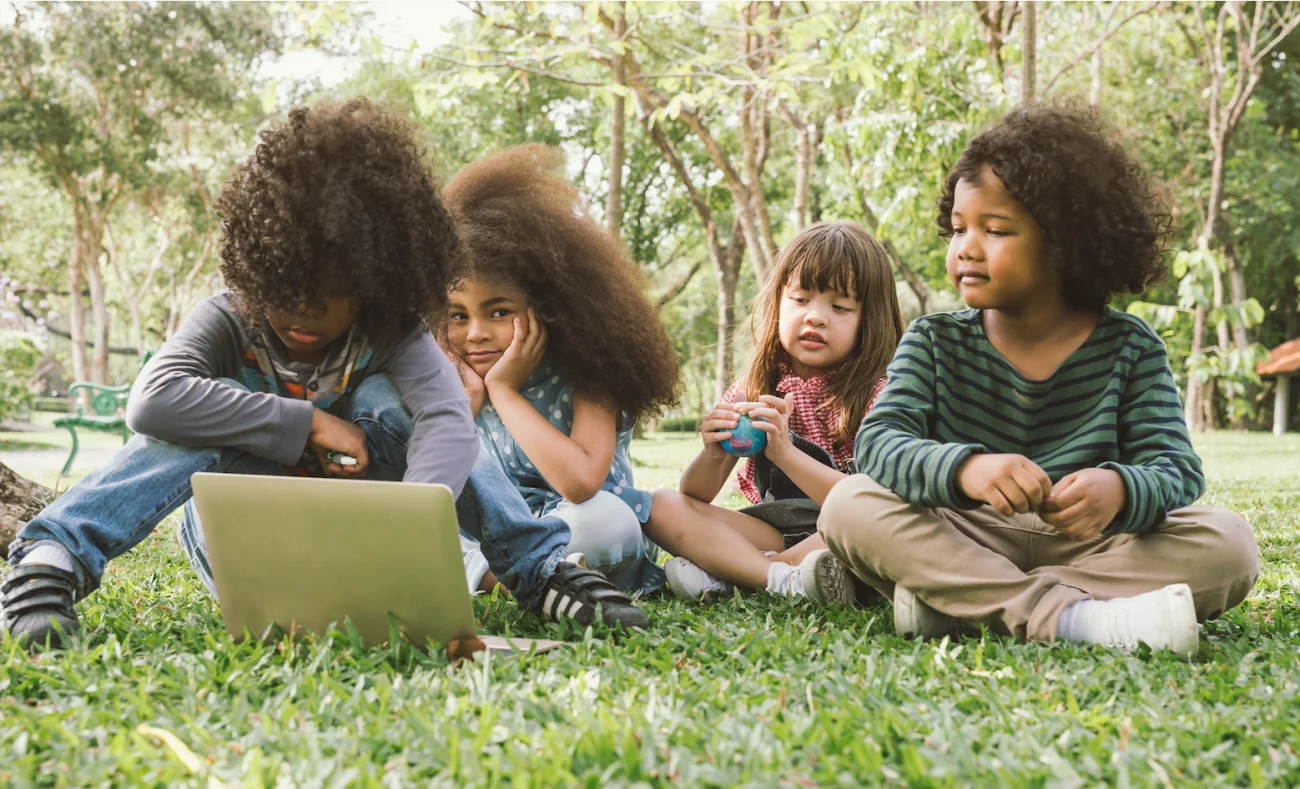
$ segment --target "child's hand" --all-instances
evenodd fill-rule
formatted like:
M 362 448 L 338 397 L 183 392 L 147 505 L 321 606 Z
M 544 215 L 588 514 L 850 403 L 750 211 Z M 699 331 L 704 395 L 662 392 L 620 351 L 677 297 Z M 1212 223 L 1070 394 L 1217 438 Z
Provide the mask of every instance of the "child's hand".
M 767 444 L 763 452 L 772 462 L 779 465 L 782 459 L 794 448 L 790 438 L 789 425 L 789 417 L 793 410 L 793 393 L 787 393 L 784 399 L 769 395 L 760 396 L 758 403 L 741 404 L 740 411 L 750 417 L 755 428 L 767 433 Z
M 320 409 L 314 409 L 311 428 L 308 439 L 308 446 L 317 454 L 326 475 L 352 479 L 362 477 L 368 466 L 368 456 L 365 431 L 355 424 L 332 415 Z M 327 454 L 333 451 L 350 456 L 356 460 L 356 465 L 344 466 L 328 461 Z
M 706 414 L 700 425 L 699 429 L 706 451 L 720 458 L 725 458 L 730 456 L 720 447 L 720 443 L 732 437 L 730 430 L 738 424 L 738 417 L 739 413 L 735 404 L 723 402 L 718 402 L 713 410 Z
M 495 386 L 505 387 L 517 391 L 526 382 L 538 365 L 545 351 L 547 342 L 545 331 L 541 324 L 535 317 L 533 309 L 529 307 L 526 318 L 515 317 L 514 322 L 514 335 L 510 345 L 498 361 L 493 365 L 484 378 L 485 385 L 489 390 Z
M 472 415 L 477 418 L 487 400 L 486 386 L 484 381 L 458 354 L 449 351 L 448 356 L 455 365 L 467 395 L 470 399 Z
M 1092 539 L 1110 524 L 1125 506 L 1127 495 L 1123 480 L 1119 473 L 1109 469 L 1087 468 L 1067 475 L 1057 482 L 1041 509 L 1042 519 L 1067 537 L 1081 542 Z
M 958 469 L 956 483 L 958 488 L 969 497 L 987 503 L 1004 516 L 1036 510 L 1052 492 L 1052 484 L 1047 474 L 1038 466 L 1024 456 L 1015 454 L 988 454 L 978 453 L 970 456 Z

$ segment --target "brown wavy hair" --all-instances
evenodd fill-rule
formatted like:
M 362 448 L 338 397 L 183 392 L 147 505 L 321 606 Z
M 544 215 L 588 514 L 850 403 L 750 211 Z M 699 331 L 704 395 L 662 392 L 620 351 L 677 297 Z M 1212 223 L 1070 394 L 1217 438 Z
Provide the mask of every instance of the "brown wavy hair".
M 223 221 L 220 245 L 221 271 L 242 317 L 251 327 L 259 330 L 269 312 L 296 312 L 304 306 L 315 307 L 332 296 L 355 297 L 359 307 L 357 324 L 372 341 L 392 341 L 418 328 L 426 312 L 442 309 L 461 248 L 453 221 L 443 205 L 418 129 L 392 112 L 362 97 L 341 104 L 328 102 L 291 109 L 286 120 L 263 130 L 253 155 L 237 167 L 215 203 Z
M 779 339 L 779 309 L 785 287 L 796 276 L 802 288 L 819 291 L 834 291 L 855 297 L 859 303 L 859 329 L 853 350 L 829 379 L 830 398 L 817 408 L 836 408 L 839 417 L 835 443 L 853 442 L 879 378 L 884 375 L 905 329 L 889 257 L 882 245 L 862 227 L 851 222 L 818 223 L 798 233 L 780 253 L 774 269 L 757 296 L 750 324 L 754 340 L 754 356 L 742 380 L 747 398 L 762 393 L 775 395 L 782 363 L 790 359 Z
M 497 152 L 466 166 L 449 181 L 442 195 L 457 224 L 467 252 L 456 278 L 511 283 L 525 294 L 548 334 L 548 356 L 578 391 L 620 407 L 633 421 L 678 403 L 678 361 L 668 335 L 645 294 L 642 273 L 624 254 L 617 241 L 591 218 L 577 190 L 562 176 L 563 152 L 540 144 L 528 144 Z M 446 314 L 436 315 L 441 335 L 446 334 Z

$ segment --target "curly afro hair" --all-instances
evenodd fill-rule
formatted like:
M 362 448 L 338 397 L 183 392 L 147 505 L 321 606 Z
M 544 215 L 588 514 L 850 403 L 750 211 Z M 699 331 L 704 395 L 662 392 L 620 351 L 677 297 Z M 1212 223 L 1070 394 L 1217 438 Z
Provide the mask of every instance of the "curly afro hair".
M 938 206 L 937 222 L 945 239 L 952 236 L 951 214 L 958 180 L 977 181 L 984 166 L 991 168 L 1014 198 L 1029 212 L 1039 227 L 1050 263 L 1064 273 L 1064 288 L 1067 301 L 1084 309 L 1099 310 L 1118 292 L 1139 293 L 1165 273 L 1166 248 L 1173 223 L 1141 165 L 1124 151 L 1095 109 L 1037 104 L 1019 107 L 970 142 L 948 176 Z
M 359 97 L 343 103 L 325 103 L 292 109 L 287 119 L 263 131 L 252 157 L 238 166 L 216 202 L 224 222 L 220 246 L 221 270 L 242 318 L 252 327 L 261 327 L 268 312 L 296 312 L 320 306 L 325 299 L 338 296 L 354 298 L 359 308 L 357 324 L 373 342 L 390 342 L 418 328 L 427 312 L 441 309 L 461 250 L 453 221 L 443 205 L 416 128 L 388 110 Z
M 564 159 L 561 151 L 534 143 L 507 149 L 469 164 L 448 182 L 443 197 L 457 222 L 465 247 L 465 265 L 457 278 L 511 283 L 525 294 L 548 333 L 548 355 L 580 392 L 617 405 L 634 420 L 676 404 L 678 397 L 678 361 L 670 339 L 644 292 L 641 271 L 624 255 L 618 243 L 588 215 L 578 191 L 561 175 Z M 439 317 L 445 333 L 445 314 Z

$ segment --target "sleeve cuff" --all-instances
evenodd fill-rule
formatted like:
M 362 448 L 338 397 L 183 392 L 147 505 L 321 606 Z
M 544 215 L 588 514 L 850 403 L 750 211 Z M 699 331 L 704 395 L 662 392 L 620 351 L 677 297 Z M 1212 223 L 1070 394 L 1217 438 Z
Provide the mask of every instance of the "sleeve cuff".
M 1119 463 L 1108 461 L 1098 464 L 1097 468 L 1112 470 L 1120 475 L 1125 488 L 1125 505 L 1113 522 L 1102 531 L 1103 535 L 1108 536 L 1125 533 L 1133 533 L 1149 531 L 1152 527 L 1165 519 L 1166 513 L 1163 506 L 1157 507 L 1149 522 L 1135 521 L 1135 513 L 1148 508 L 1139 506 L 1136 481 L 1139 472 L 1132 467 Z
M 957 477 L 960 467 L 971 455 L 979 453 L 986 453 L 987 449 L 983 445 L 973 444 L 963 445 L 950 466 L 951 470 L 943 481 L 942 495 L 944 500 L 940 505 L 949 509 L 970 510 L 976 509 L 984 505 L 982 501 L 972 498 L 961 492 L 957 484 Z
M 286 466 L 292 466 L 296 464 L 305 450 L 310 433 L 315 408 L 310 401 L 276 397 L 280 410 L 279 429 L 271 434 L 263 456 Z

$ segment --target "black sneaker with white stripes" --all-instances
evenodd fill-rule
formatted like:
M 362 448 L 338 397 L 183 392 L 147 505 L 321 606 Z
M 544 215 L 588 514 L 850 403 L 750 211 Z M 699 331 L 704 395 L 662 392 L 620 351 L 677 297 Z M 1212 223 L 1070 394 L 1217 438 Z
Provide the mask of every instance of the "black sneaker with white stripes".
M 63 637 L 77 631 L 79 624 L 74 604 L 78 578 L 72 573 L 51 565 L 28 563 L 14 567 L 0 587 L 0 629 L 9 633 L 12 637 L 26 639 L 29 650 L 40 647 L 61 648 Z
M 630 599 L 599 572 L 567 562 L 561 562 L 542 590 L 540 612 L 546 620 L 557 621 L 563 618 L 571 618 L 583 625 L 589 625 L 598 620 L 607 625 L 621 624 L 627 627 L 648 628 L 649 619 L 646 613 L 634 605 Z

